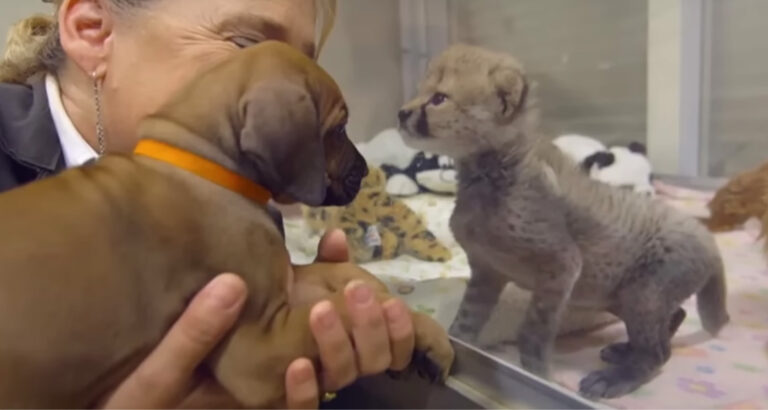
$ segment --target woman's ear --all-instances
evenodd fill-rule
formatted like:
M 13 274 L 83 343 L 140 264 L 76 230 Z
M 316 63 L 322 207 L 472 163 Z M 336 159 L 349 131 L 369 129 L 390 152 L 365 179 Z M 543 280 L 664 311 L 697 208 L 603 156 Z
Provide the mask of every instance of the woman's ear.
M 112 38 L 114 23 L 112 14 L 105 0 L 65 0 L 60 7 L 58 20 L 60 39 L 67 56 L 82 70 L 89 75 L 95 73 L 101 77 L 106 70 L 106 63 L 112 47 Z

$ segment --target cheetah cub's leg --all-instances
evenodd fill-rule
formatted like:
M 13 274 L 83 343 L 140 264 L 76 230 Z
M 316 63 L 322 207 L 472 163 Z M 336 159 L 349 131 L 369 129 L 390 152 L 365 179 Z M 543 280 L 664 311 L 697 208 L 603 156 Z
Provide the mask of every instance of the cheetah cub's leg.
M 559 246 L 553 246 L 549 252 L 544 252 L 533 255 L 529 259 L 537 269 L 532 298 L 527 310 L 525 319 L 519 330 L 518 343 L 521 363 L 524 369 L 544 378 L 548 378 L 550 373 L 551 354 L 562 314 L 569 301 L 573 288 L 581 273 L 582 265 L 581 253 L 574 243 L 566 243 Z
M 593 399 L 618 397 L 633 391 L 651 379 L 661 366 L 669 359 L 671 352 L 671 343 L 672 325 L 680 316 L 679 309 L 662 304 L 650 304 L 638 303 L 632 306 L 623 306 L 620 316 L 626 324 L 629 342 L 617 363 L 605 369 L 593 372 L 580 381 L 580 391 L 584 396 Z
M 476 259 L 469 257 L 469 264 L 472 271 L 456 317 L 450 328 L 449 334 L 469 343 L 476 342 L 478 335 L 489 319 L 508 280 L 493 269 L 487 266 Z
M 619 343 L 611 344 L 601 350 L 600 356 L 603 361 L 610 364 L 620 364 L 625 361 L 630 357 L 631 350 L 631 346 L 629 342 L 623 342 Z M 669 327 L 670 335 L 670 339 L 673 338 L 679 327 L 686 317 L 686 312 L 682 307 L 678 307 L 672 315 Z

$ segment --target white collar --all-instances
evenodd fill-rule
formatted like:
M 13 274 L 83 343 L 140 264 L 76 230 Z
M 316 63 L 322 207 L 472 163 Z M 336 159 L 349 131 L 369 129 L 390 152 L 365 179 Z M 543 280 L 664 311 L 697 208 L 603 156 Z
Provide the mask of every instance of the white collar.
M 77 130 L 65 110 L 62 102 L 60 90 L 57 79 L 52 74 L 46 74 L 46 91 L 50 110 L 62 149 L 67 168 L 77 167 L 89 161 L 98 157 L 96 151 L 91 147 Z

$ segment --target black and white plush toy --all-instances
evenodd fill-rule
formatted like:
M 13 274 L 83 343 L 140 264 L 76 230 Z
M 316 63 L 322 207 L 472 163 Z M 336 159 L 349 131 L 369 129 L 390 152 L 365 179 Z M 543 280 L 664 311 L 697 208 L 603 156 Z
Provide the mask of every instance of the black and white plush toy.
M 646 156 L 646 149 L 643 144 L 634 142 L 625 147 L 617 146 L 606 148 L 601 142 L 586 136 L 574 134 L 559 136 L 552 142 L 568 156 L 581 165 L 592 178 L 620 188 L 630 189 L 638 193 L 653 196 L 654 190 L 652 183 L 652 170 L 651 165 Z
M 389 164 L 380 165 L 387 175 L 387 193 L 398 196 L 407 196 L 420 193 L 455 194 L 457 189 L 456 171 L 450 158 L 419 151 L 405 169 Z
M 405 145 L 399 132 L 395 129 L 388 129 L 383 131 L 366 143 L 357 145 L 359 150 L 370 164 L 380 166 L 387 175 L 386 191 L 391 195 L 404 197 L 424 193 L 431 193 L 447 195 L 455 194 L 457 189 L 456 171 L 452 161 L 449 157 L 436 155 L 411 149 Z

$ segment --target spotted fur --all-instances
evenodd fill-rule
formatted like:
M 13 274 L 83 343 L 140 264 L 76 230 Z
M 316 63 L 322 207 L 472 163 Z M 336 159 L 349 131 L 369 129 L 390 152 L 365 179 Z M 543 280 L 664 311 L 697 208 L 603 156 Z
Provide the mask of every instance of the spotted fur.
M 537 130 L 535 92 L 522 67 L 512 56 L 470 46 L 456 44 L 432 62 L 417 96 L 403 107 L 400 114 L 404 139 L 410 147 L 455 158 L 459 182 L 456 205 L 449 224 L 457 241 L 466 251 L 472 273 L 465 296 L 450 333 L 473 343 L 487 321 L 505 284 L 510 280 L 533 295 L 517 339 L 522 367 L 540 376 L 548 377 L 553 345 L 564 311 L 575 308 L 614 314 L 626 323 L 629 344 L 608 345 L 601 356 L 611 366 L 592 372 L 579 383 L 582 394 L 592 398 L 614 398 L 632 391 L 651 379 L 671 355 L 671 339 L 685 315 L 680 305 L 695 293 L 702 326 L 714 336 L 728 321 L 724 267 L 713 237 L 699 222 L 660 202 L 592 180 Z
M 370 167 L 368 176 L 363 180 L 360 193 L 352 203 L 345 207 L 310 208 L 304 207 L 304 217 L 310 229 L 315 233 L 319 234 L 329 229 L 341 229 L 346 233 L 350 250 L 354 261 L 358 263 L 392 259 L 400 255 L 407 255 L 430 262 L 445 262 L 451 258 L 451 252 L 427 228 L 423 220 L 403 202 L 390 196 L 385 190 L 386 176 L 380 168 Z M 370 236 L 371 226 L 378 234 L 379 243 L 371 243 Z

